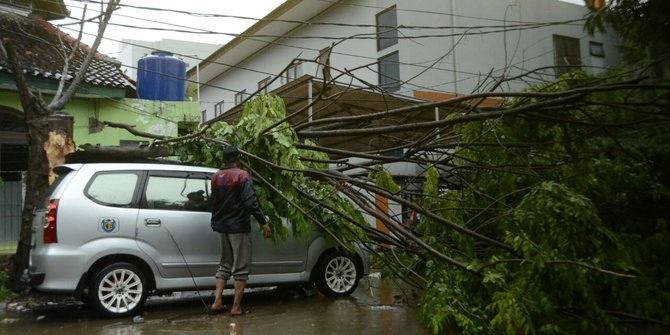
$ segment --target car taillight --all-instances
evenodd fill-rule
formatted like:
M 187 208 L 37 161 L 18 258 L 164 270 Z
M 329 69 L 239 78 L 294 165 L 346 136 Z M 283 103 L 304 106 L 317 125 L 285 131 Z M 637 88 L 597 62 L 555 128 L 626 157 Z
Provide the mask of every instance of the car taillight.
M 48 210 L 46 214 L 46 222 L 44 226 L 43 239 L 43 243 L 58 243 L 57 234 L 57 219 L 58 199 L 54 199 L 49 201 Z

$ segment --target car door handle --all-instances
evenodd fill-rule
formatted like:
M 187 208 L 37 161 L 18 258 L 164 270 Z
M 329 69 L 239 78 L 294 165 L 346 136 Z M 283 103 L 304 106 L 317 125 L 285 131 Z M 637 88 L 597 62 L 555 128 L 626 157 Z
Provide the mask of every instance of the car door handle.
M 160 219 L 154 218 L 148 218 L 146 219 L 145 220 L 145 226 L 150 227 L 160 227 L 161 225 L 162 224 Z

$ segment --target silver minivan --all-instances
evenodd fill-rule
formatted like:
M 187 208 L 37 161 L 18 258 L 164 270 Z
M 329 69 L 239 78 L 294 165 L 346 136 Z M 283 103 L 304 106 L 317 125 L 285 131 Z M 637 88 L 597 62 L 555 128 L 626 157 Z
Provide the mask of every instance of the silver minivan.
M 43 206 L 37 209 L 33 226 L 33 240 L 29 270 L 31 285 L 39 291 L 67 293 L 86 300 L 101 316 L 112 317 L 138 314 L 149 295 L 181 291 L 214 289 L 215 275 L 220 256 L 220 240 L 210 226 L 209 197 L 210 193 L 210 177 L 217 169 L 177 165 L 140 163 L 88 163 L 60 165 L 53 170 L 60 176 L 48 189 Z M 316 230 L 308 237 L 277 242 L 263 239 L 252 218 L 252 265 L 247 287 L 315 284 L 319 291 L 328 296 L 349 295 L 355 290 L 361 277 L 368 274 L 368 254 L 358 247 L 352 254 L 331 246 Z

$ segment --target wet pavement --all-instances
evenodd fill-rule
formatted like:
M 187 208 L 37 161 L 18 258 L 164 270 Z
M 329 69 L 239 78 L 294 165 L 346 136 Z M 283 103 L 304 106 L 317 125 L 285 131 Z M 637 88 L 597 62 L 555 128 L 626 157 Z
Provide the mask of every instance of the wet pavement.
M 140 316 L 133 318 L 101 319 L 89 313 L 85 305 L 76 303 L 46 303 L 34 309 L 28 309 L 20 304 L 10 304 L 4 312 L 0 312 L 0 334 L 66 334 L 70 335 L 89 334 L 112 335 L 149 334 L 206 334 L 227 335 L 233 333 L 238 335 L 271 334 L 367 334 L 371 335 L 412 334 L 432 334 L 417 318 L 418 307 L 410 289 L 402 289 L 392 281 L 380 279 L 374 276 L 368 280 L 363 278 L 356 292 L 348 297 L 328 298 L 312 291 L 280 289 L 263 289 L 250 291 L 245 294 L 243 306 L 252 312 L 244 316 L 232 317 L 227 314 L 208 315 L 205 308 L 213 301 L 212 292 L 176 294 L 168 297 L 159 297 L 151 299 Z M 225 290 L 224 303 L 232 304 L 232 290 Z

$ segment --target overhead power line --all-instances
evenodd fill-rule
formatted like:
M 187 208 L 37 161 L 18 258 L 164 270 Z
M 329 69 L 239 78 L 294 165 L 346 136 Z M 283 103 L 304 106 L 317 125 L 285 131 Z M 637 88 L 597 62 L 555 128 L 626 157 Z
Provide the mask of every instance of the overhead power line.
M 473 35 L 491 34 L 518 30 L 535 29 L 548 26 L 572 24 L 583 19 L 543 23 L 535 23 L 525 22 L 507 26 L 495 25 L 475 27 L 479 29 L 499 29 L 497 30 L 460 33 L 456 34 L 430 34 L 418 36 L 399 36 L 399 39 L 432 38 Z M 279 39 L 285 39 L 287 35 L 256 35 L 228 34 L 235 37 L 243 37 L 270 45 L 276 45 L 303 50 L 319 52 L 316 48 L 308 48 L 282 43 Z M 203 29 L 198 30 L 157 28 L 153 27 L 140 27 L 132 25 L 119 25 L 135 29 L 156 30 L 202 34 L 227 34 Z M 371 39 L 378 38 L 374 32 L 367 35 L 348 37 L 318 36 L 291 36 L 296 39 L 302 38 L 332 40 L 363 39 Z M 276 74 L 236 65 L 214 62 L 221 65 L 270 76 L 275 76 Z M 465 27 L 438 26 L 434 27 L 424 26 L 400 26 L 401 29 L 449 29 L 461 29 Z M 419 63 L 414 64 L 402 63 L 399 65 L 418 67 L 424 69 L 430 69 L 440 71 L 455 71 L 455 69 L 445 69 L 437 67 L 433 64 L 426 66 Z M 186 26 L 130 16 L 125 16 L 137 20 L 181 28 L 191 28 Z M 223 17 L 232 17 L 242 19 L 254 19 L 247 17 L 228 15 L 191 13 L 186 11 L 177 11 L 184 14 L 193 15 L 203 15 Z M 376 58 L 367 56 L 348 53 L 333 52 L 333 54 L 344 55 L 376 62 Z M 353 27 L 362 27 L 371 28 L 377 26 L 362 24 L 345 24 L 324 22 L 323 25 L 332 24 Z M 462 71 L 456 71 L 457 73 L 466 74 L 470 77 L 462 80 L 470 79 L 476 76 L 481 76 L 481 73 L 473 73 Z M 285 20 L 273 20 L 271 21 L 307 24 L 315 24 L 310 22 Z M 129 7 L 138 7 L 146 10 L 173 11 L 168 9 L 161 9 L 150 7 L 128 6 Z M 107 40 L 147 48 L 144 46 L 118 40 L 107 38 Z M 63 25 L 58 26 L 78 33 L 79 31 Z M 100 1 L 78 1 L 80 2 L 100 4 Z M 216 88 L 238 93 L 238 91 L 221 87 Z M 272 41 L 263 40 L 263 38 L 274 38 Z M 125 67 L 133 68 L 134 66 L 124 64 Z M 425 12 L 417 10 L 407 10 L 415 12 Z M 200 58 L 189 56 L 202 62 Z M 176 55 L 185 57 L 187 55 Z M 94 34 L 87 34 L 94 37 Z
M 224 18 L 230 18 L 244 20 L 249 20 L 259 22 L 276 22 L 302 24 L 307 24 L 315 26 L 330 26 L 353 27 L 362 27 L 377 28 L 376 24 L 355 24 L 339 22 L 320 22 L 271 18 L 264 17 L 262 18 L 236 15 L 212 13 L 193 12 L 175 9 L 144 6 L 129 5 L 122 2 L 118 8 L 130 8 L 158 12 L 169 12 L 197 17 Z M 511 23 L 516 24 L 542 24 L 545 22 L 523 21 L 519 21 L 472 16 L 449 13 L 421 10 L 398 8 L 397 11 L 402 12 L 408 12 L 444 16 L 465 18 L 475 20 L 498 22 L 505 24 Z M 341 5 L 346 6 L 369 8 L 381 10 L 386 9 L 386 7 L 373 6 L 347 3 L 341 3 Z M 407 28 L 426 29 L 442 29 L 445 27 L 425 26 L 406 26 Z M 77 2 L 97 4 L 103 4 L 106 2 L 91 0 L 71 0 Z M 304 2 L 324 2 L 334 4 L 342 1 L 322 0 L 304 0 Z M 581 18 L 574 20 L 576 22 L 586 21 Z

